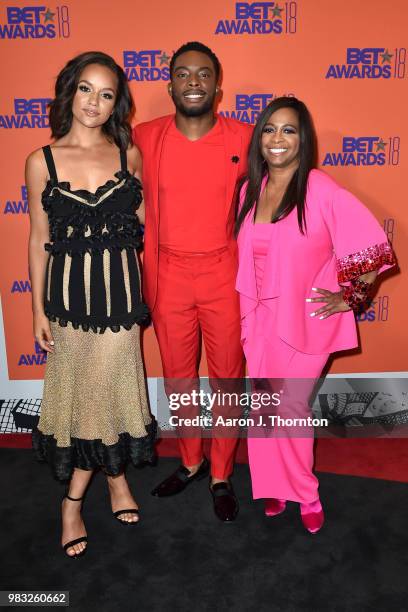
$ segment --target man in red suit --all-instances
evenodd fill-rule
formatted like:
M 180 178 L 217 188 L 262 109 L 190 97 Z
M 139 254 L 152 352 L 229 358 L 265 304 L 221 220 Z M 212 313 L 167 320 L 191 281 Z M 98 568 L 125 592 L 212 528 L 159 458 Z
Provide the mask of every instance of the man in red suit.
M 143 155 L 143 185 L 146 210 L 144 265 L 144 296 L 150 308 L 160 350 L 167 393 L 175 381 L 197 381 L 202 336 L 204 341 L 210 380 L 240 380 L 245 372 L 240 341 L 240 319 L 238 298 L 235 288 L 237 264 L 236 244 L 233 236 L 234 214 L 234 194 L 237 178 L 246 171 L 247 152 L 252 132 L 251 126 L 215 114 L 214 107 L 219 90 L 220 63 L 214 53 L 202 43 L 192 42 L 184 45 L 175 52 L 170 63 L 170 81 L 168 90 L 176 108 L 176 113 L 136 126 L 133 138 Z M 193 437 L 189 435 L 178 438 L 182 465 L 151 492 L 154 496 L 163 497 L 179 493 L 192 483 L 206 476 L 211 469 L 210 489 L 216 515 L 223 521 L 234 521 L 238 511 L 238 504 L 229 478 L 232 473 L 236 436 L 213 437 L 211 448 L 211 463 L 204 457 L 201 436 Z

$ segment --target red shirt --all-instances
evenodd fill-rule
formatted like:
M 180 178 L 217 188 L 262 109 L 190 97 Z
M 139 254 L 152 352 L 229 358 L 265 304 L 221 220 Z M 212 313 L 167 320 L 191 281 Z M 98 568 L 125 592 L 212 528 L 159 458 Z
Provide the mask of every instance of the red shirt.
M 223 132 L 218 120 L 208 133 L 196 141 L 191 141 L 178 130 L 173 120 L 164 139 L 160 163 L 159 184 L 159 209 L 160 213 L 159 232 L 159 245 L 175 250 L 187 252 L 207 252 L 227 246 L 226 222 L 229 211 L 225 211 L 226 183 L 226 165 Z

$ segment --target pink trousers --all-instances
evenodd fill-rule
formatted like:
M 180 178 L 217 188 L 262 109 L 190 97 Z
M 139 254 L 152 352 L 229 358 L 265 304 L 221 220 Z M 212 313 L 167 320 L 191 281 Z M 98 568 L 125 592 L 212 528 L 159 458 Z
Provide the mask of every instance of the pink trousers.
M 326 364 L 329 354 L 312 355 L 299 352 L 280 339 L 276 332 L 276 306 L 278 297 L 268 301 L 268 307 L 262 301 L 243 321 L 245 339 L 243 345 L 248 367 L 248 372 L 251 379 L 280 379 L 271 382 L 274 391 L 283 391 L 281 405 L 276 408 L 276 414 L 284 418 L 304 418 L 311 415 L 308 401 L 316 382 Z M 313 473 L 313 447 L 314 443 L 313 430 L 275 427 L 264 432 L 259 427 L 248 433 L 248 449 L 253 495 L 254 499 L 261 498 L 275 498 L 310 504 L 318 498 L 318 480 Z M 261 388 L 265 386 L 265 382 L 259 381 L 255 385 L 259 384 Z

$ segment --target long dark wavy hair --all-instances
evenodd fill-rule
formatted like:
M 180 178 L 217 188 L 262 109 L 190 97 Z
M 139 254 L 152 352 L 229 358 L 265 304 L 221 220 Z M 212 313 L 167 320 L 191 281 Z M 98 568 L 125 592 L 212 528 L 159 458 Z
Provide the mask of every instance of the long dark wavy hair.
M 244 219 L 250 210 L 255 206 L 256 207 L 260 197 L 262 180 L 268 171 L 267 165 L 261 153 L 261 141 L 263 130 L 271 115 L 276 111 L 282 108 L 291 108 L 297 112 L 299 120 L 299 166 L 293 175 L 288 185 L 272 221 L 275 222 L 287 217 L 296 206 L 299 229 L 304 234 L 306 230 L 305 205 L 308 177 L 311 170 L 316 167 L 317 148 L 315 132 L 311 116 L 305 104 L 301 101 L 294 97 L 280 97 L 273 100 L 261 113 L 254 130 L 249 148 L 248 163 L 248 173 L 240 180 L 236 195 L 238 212 L 235 227 L 235 234 L 237 235 Z M 238 211 L 240 189 L 246 181 L 248 181 L 245 198 L 241 210 Z
M 102 52 L 90 51 L 81 54 L 70 60 L 58 75 L 55 87 L 55 97 L 50 104 L 49 119 L 52 137 L 56 139 L 68 134 L 72 124 L 72 104 L 82 72 L 89 64 L 97 64 L 107 67 L 117 76 L 118 84 L 115 104 L 113 112 L 109 119 L 102 127 L 103 133 L 121 149 L 126 150 L 132 142 L 130 120 L 134 107 L 125 73 L 112 57 Z

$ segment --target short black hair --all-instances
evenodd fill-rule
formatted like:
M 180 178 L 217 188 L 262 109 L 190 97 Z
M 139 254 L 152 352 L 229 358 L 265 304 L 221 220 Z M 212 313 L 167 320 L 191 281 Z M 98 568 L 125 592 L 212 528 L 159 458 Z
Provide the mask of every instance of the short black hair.
M 213 51 L 209 47 L 202 43 L 197 41 L 189 42 L 184 44 L 175 51 L 170 61 L 170 76 L 172 76 L 174 69 L 175 60 L 181 55 L 187 52 L 192 51 L 196 51 L 204 54 L 208 56 L 211 60 L 214 66 L 217 82 L 220 75 L 221 67 L 220 63 L 217 57 Z
M 117 76 L 118 86 L 114 110 L 108 121 L 102 126 L 102 130 L 110 140 L 114 141 L 119 148 L 126 150 L 132 143 L 130 120 L 134 110 L 133 101 L 129 89 L 126 75 L 122 69 L 111 56 L 99 51 L 89 51 L 81 54 L 70 60 L 58 75 L 55 87 L 55 97 L 50 104 L 49 119 L 52 137 L 58 139 L 68 133 L 71 127 L 73 117 L 72 110 L 72 104 L 82 72 L 89 64 L 97 64 L 107 67 Z

